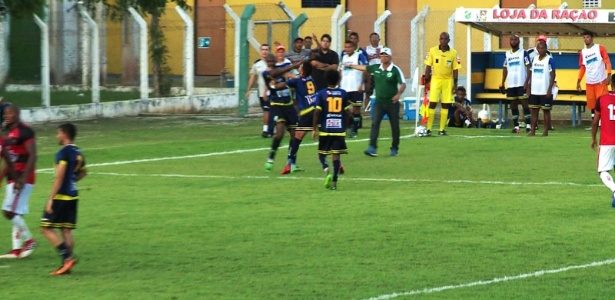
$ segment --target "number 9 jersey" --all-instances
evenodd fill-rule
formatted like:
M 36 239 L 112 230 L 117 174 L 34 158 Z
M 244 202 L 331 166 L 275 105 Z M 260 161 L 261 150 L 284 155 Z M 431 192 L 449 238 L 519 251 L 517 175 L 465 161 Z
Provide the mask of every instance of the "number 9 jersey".
M 318 92 L 316 98 L 316 109 L 321 111 L 320 113 L 318 122 L 320 127 L 319 132 L 319 136 L 345 136 L 347 127 L 346 116 L 346 110 L 350 110 L 352 106 L 346 91 L 337 87 L 335 88 L 328 88 Z

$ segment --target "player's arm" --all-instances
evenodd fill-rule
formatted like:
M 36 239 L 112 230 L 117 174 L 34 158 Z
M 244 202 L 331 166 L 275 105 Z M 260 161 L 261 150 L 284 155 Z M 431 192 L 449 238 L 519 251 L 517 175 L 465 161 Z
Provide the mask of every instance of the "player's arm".
M 367 66 L 365 65 L 360 65 L 348 64 L 344 66 L 349 67 L 356 70 L 365 71 L 367 70 Z
M 87 176 L 88 170 L 87 172 L 87 168 L 81 168 L 77 175 L 76 180 L 76 181 L 80 181 L 82 179 Z
M 607 80 L 607 85 L 610 85 L 611 83 L 611 78 L 612 68 L 609 56 L 607 52 L 605 47 L 602 45 L 599 46 L 601 56 L 606 67 L 607 77 L 606 82 Z
M 299 68 L 299 66 L 303 63 L 301 62 L 297 62 L 299 63 L 291 64 L 288 66 L 281 68 L 276 68 L 268 72 L 270 77 L 274 78 L 281 75 L 291 71 L 293 69 Z
M 36 142 L 33 136 L 25 142 L 25 147 L 28 154 L 28 158 L 23 172 L 16 178 L 15 185 L 15 189 L 21 189 L 25 183 L 30 173 L 33 172 L 37 157 L 36 148 Z
M 594 109 L 594 117 L 592 122 L 591 131 L 591 139 L 590 148 L 595 149 L 597 145 L 596 142 L 596 137 L 601 117 L 600 106 L 600 96 L 596 101 L 596 105 Z
M 245 99 L 247 99 L 250 97 L 251 91 L 252 88 L 257 78 L 257 74 L 252 72 L 250 76 L 248 84 L 247 89 L 245 96 Z
M 507 78 L 508 72 L 506 65 L 504 65 L 502 72 L 502 80 L 500 86 L 500 88 L 504 88 L 505 86 L 505 82 Z
M 554 59 L 550 58 L 550 63 L 551 67 L 550 74 L 549 84 L 546 97 L 552 97 L 552 91 L 553 87 L 555 84 L 555 80 L 556 72 L 555 67 L 553 64 L 553 60 Z
M 582 53 L 580 53 L 579 56 L 579 64 L 580 68 L 579 69 L 579 73 L 577 83 L 577 91 L 581 92 L 581 81 L 585 75 L 586 69 L 585 65 L 583 64 L 583 60 Z M 608 58 L 608 55 L 607 56 Z
M 45 208 L 46 212 L 50 214 L 53 213 L 52 208 L 53 199 L 54 199 L 62 185 L 66 172 L 67 166 L 67 162 L 64 160 L 59 160 L 55 168 L 55 176 L 52 188 L 49 195 Z
M 320 117 L 321 108 L 319 105 L 319 101 L 317 96 L 315 109 L 313 115 L 313 124 L 312 135 L 312 139 L 315 140 L 318 135 L 319 128 L 318 127 L 318 121 Z
M 5 174 L 3 175 L 7 175 L 11 178 L 17 178 L 17 174 L 15 170 L 14 163 L 11 161 L 10 156 L 8 152 L 5 147 L 2 147 L 2 149 L 0 149 L 0 154 L 2 157 L 6 165 L 6 169 L 8 170 L 9 174 Z

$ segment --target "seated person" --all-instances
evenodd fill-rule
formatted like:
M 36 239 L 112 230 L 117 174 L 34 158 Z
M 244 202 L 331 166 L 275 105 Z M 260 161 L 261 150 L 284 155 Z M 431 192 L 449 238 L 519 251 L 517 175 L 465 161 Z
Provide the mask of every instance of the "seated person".
M 455 101 L 452 106 L 449 110 L 449 114 L 448 116 L 449 122 L 448 126 L 453 127 L 476 127 L 476 122 L 472 115 L 471 101 L 466 98 L 466 90 L 463 86 L 459 86 L 456 91 L 454 99 Z

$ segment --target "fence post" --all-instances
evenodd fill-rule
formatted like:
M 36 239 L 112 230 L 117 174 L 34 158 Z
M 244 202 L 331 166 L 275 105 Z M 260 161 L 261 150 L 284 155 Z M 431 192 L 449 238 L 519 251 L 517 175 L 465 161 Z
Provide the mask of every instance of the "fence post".
M 149 73 L 148 66 L 148 50 L 147 45 L 148 41 L 147 32 L 147 24 L 143 18 L 134 8 L 130 7 L 129 12 L 133 17 L 137 23 L 140 29 L 139 34 L 139 41 L 140 79 L 140 92 L 141 100 L 146 100 L 149 96 L 149 86 L 148 77 Z
M 337 5 L 331 17 L 331 35 L 332 39 L 331 43 L 336 43 L 333 41 L 335 41 L 339 40 L 339 32 L 337 24 L 338 24 L 338 20 L 340 16 L 343 6 L 341 5 Z M 331 44 L 331 48 L 336 51 L 340 51 L 335 46 L 333 46 L 337 44 Z
M 334 50 L 339 54 L 341 54 L 342 50 L 342 45 L 345 40 L 346 40 L 346 36 L 345 32 L 342 32 L 342 28 L 348 21 L 352 15 L 351 11 L 347 11 L 338 21 L 336 30 L 337 30 L 338 35 L 338 39 L 334 40 L 335 49 Z
M 243 95 L 246 93 L 247 89 L 249 75 L 247 71 L 249 68 L 249 52 L 248 29 L 249 22 L 256 10 L 254 4 L 249 4 L 244 8 L 239 25 L 239 28 L 236 27 L 236 31 L 239 31 L 239 37 L 238 41 L 239 43 L 234 47 L 239 48 L 239 64 L 235 66 L 235 91 L 239 100 L 238 114 L 243 117 L 247 116 L 249 104 Z
M 419 66 L 419 59 L 423 59 L 422 53 L 424 50 L 424 43 L 425 38 L 424 33 L 424 22 L 430 10 L 429 6 L 425 6 L 411 21 L 411 40 L 410 38 L 411 57 L 410 59 L 411 63 L 410 70 L 413 70 Z M 419 22 L 421 21 L 422 32 L 423 34 L 419 36 Z M 419 74 L 423 74 L 422 73 L 421 69 Z M 419 51 L 421 52 L 419 55 Z M 421 38 L 418 37 L 421 36 Z
M 81 16 L 82 15 L 89 25 L 91 30 L 91 39 L 92 77 L 92 103 L 100 103 L 100 68 L 99 43 L 99 39 L 98 26 L 95 21 L 91 18 L 84 7 L 80 5 L 79 7 Z
M 43 21 L 35 14 L 33 14 L 35 22 L 39 27 L 41 31 L 41 69 L 42 103 L 42 107 L 50 107 L 50 73 L 49 36 L 49 32 L 47 24 Z
M 382 23 L 384 23 L 391 14 L 390 10 L 385 10 L 377 19 L 374 23 L 374 32 L 378 34 L 380 37 L 381 35 L 382 37 L 380 28 Z
M 189 98 L 193 96 L 194 86 L 194 26 L 192 20 L 185 10 L 180 7 L 181 6 L 176 6 L 176 10 L 184 21 L 186 25 L 185 26 L 186 31 L 185 34 L 184 57 L 184 85 L 186 89 L 186 96 Z

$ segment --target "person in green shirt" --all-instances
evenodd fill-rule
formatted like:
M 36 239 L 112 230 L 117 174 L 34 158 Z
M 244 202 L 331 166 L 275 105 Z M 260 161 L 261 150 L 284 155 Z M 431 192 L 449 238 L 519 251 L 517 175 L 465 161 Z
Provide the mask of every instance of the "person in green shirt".
M 379 57 L 382 63 L 367 66 L 363 65 L 349 65 L 349 67 L 359 70 L 366 71 L 373 77 L 376 97 L 374 104 L 371 109 L 373 110 L 373 115 L 369 146 L 364 152 L 367 156 L 377 157 L 377 141 L 381 122 L 385 114 L 388 116 L 392 131 L 392 144 L 390 151 L 390 156 L 397 156 L 400 142 L 400 129 L 399 124 L 400 98 L 406 87 L 404 74 L 400 68 L 392 63 L 392 52 L 390 48 L 385 47 L 380 50 Z

